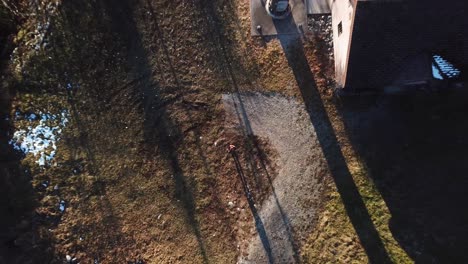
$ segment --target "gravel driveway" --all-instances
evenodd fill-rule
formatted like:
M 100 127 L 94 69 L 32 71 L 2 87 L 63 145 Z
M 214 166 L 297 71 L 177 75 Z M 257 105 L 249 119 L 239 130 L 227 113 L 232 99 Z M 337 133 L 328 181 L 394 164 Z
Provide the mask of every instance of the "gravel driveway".
M 270 146 L 276 150 L 279 154 L 277 162 L 278 168 L 278 174 L 272 183 L 272 192 L 262 205 L 258 206 L 258 217 L 256 224 L 260 223 L 265 232 L 261 235 L 258 231 L 250 240 L 247 252 L 241 252 L 239 263 L 296 263 L 300 261 L 299 247 L 314 226 L 324 188 L 323 180 L 328 173 L 325 161 L 313 127 L 304 106 L 292 98 L 288 98 L 281 95 L 253 93 L 251 94 L 227 94 L 223 95 L 224 106 L 227 113 L 228 127 L 242 129 L 245 133 L 252 134 L 268 140 Z

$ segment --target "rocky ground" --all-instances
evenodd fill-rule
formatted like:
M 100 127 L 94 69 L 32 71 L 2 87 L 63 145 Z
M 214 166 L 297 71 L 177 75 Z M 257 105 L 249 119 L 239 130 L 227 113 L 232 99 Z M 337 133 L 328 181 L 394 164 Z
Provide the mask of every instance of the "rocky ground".
M 289 98 L 275 94 L 256 94 L 228 94 L 223 96 L 225 107 L 229 117 L 227 127 L 239 128 L 249 135 L 255 135 L 265 139 L 278 153 L 276 164 L 279 169 L 275 178 L 271 179 L 270 172 L 262 167 L 258 168 L 258 174 L 265 174 L 269 177 L 267 184 L 271 185 L 271 192 L 265 201 L 257 206 L 253 213 L 257 214 L 255 222 L 258 235 L 249 240 L 245 241 L 248 245 L 245 251 L 245 256 L 241 256 L 240 263 L 256 263 L 260 262 L 287 263 L 292 263 L 300 259 L 300 248 L 309 233 L 314 228 L 322 205 L 324 190 L 323 182 L 327 177 L 327 171 L 326 164 L 305 108 L 293 98 Z

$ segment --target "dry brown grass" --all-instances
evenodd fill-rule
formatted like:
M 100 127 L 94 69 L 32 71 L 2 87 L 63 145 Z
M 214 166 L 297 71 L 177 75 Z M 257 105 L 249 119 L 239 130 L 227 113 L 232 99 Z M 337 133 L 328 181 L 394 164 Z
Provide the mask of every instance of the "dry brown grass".
M 112 7 L 97 3 L 82 4 L 66 3 L 55 21 L 51 48 L 32 58 L 27 67 L 28 73 L 18 76 L 19 89 L 12 108 L 26 111 L 70 109 L 71 122 L 60 141 L 56 167 L 34 170 L 32 184 L 37 190 L 45 178 L 52 183 L 47 189 L 37 192 L 40 202 L 38 209 L 39 229 L 50 250 L 54 252 L 57 261 L 67 254 L 76 255 L 81 262 L 114 263 L 142 259 L 150 263 L 202 263 L 206 257 L 212 263 L 234 263 L 244 242 L 253 235 L 252 220 L 232 159 L 224 150 L 228 142 L 245 142 L 240 133 L 224 131 L 225 118 L 221 101 L 222 93 L 240 91 L 274 92 L 299 98 L 300 92 L 279 41 L 273 40 L 266 43 L 250 37 L 249 1 L 182 1 L 155 0 L 132 2 L 133 11 L 125 15 L 119 12 L 120 5 Z M 402 254 L 387 229 L 388 212 L 348 143 L 327 83 L 332 73 L 331 62 L 323 59 L 319 38 L 309 37 L 305 44 L 306 55 L 351 171 L 384 242 L 391 254 Z M 366 261 L 366 256 L 330 178 L 327 200 L 316 229 L 302 248 L 304 261 L 311 263 L 339 262 L 344 263 L 361 263 Z M 57 212 L 58 197 L 67 201 L 67 211 L 62 215 Z M 268 144 L 258 139 L 274 164 L 275 154 Z M 248 148 L 240 144 L 239 153 L 246 163 Z M 261 201 L 270 190 L 259 188 L 257 200 Z M 67 93 L 64 88 L 69 81 L 78 89 Z M 47 219 L 60 217 L 59 225 L 50 224 Z M 30 156 L 23 161 L 23 166 L 34 165 Z M 57 183 L 60 187 L 59 194 L 52 189 Z M 235 209 L 228 206 L 230 201 L 236 201 Z

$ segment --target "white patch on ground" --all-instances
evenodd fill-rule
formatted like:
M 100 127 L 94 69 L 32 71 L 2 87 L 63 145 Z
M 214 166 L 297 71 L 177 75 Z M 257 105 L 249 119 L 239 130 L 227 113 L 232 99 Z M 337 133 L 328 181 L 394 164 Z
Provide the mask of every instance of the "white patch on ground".
M 64 213 L 63 212 L 65 211 L 66 207 L 66 202 L 63 200 L 61 200 L 59 204 L 59 208 L 60 212 Z
M 443 78 L 440 72 L 434 64 L 432 64 L 432 69 L 433 77 L 440 80 L 443 80 Z
M 439 76 L 442 77 L 441 72 L 448 78 L 455 78 L 459 76 L 461 72 L 461 71 L 456 68 L 455 66 L 439 55 L 433 55 L 433 59 L 434 61 L 437 65 L 440 70 L 441 71 L 438 71 Z M 435 78 L 439 79 L 441 78 L 439 78 L 434 75 Z M 435 65 L 433 65 L 433 68 L 435 68 Z
M 19 111 L 15 113 L 15 119 L 23 119 L 28 122 L 29 125 L 24 129 L 20 129 L 14 132 L 13 136 L 9 143 L 17 150 L 22 152 L 25 154 L 31 154 L 38 159 L 36 159 L 36 163 L 40 166 L 50 165 L 56 154 L 57 146 L 57 142 L 60 138 L 63 128 L 68 124 L 68 111 L 64 110 L 60 114 L 56 115 L 47 113 L 29 114 L 22 115 Z
M 269 261 L 277 263 L 292 263 L 296 262 L 294 255 L 298 254 L 297 250 L 310 232 L 315 222 L 322 192 L 324 186 L 322 180 L 327 173 L 327 166 L 313 127 L 304 106 L 295 100 L 279 95 L 266 95 L 257 93 L 245 95 L 229 94 L 223 95 L 223 100 L 227 115 L 227 127 L 243 130 L 269 140 L 269 144 L 280 154 L 277 163 L 279 167 L 278 174 L 273 182 L 274 192 L 267 198 L 258 211 L 268 239 L 267 245 L 257 233 L 249 243 L 247 252 L 241 252 L 239 263 L 268 263 Z M 267 253 L 269 246 L 270 258 Z

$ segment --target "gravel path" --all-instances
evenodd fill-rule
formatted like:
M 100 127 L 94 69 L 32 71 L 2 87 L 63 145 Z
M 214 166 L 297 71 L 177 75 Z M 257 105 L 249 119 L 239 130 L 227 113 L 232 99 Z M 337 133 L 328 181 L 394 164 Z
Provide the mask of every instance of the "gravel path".
M 278 167 L 278 174 L 273 182 L 273 191 L 261 206 L 258 205 L 257 232 L 260 224 L 264 234 L 258 233 L 250 240 L 247 252 L 241 252 L 239 263 L 290 263 L 299 262 L 300 253 L 298 249 L 314 225 L 324 187 L 323 180 L 327 172 L 325 160 L 306 110 L 304 106 L 295 100 L 278 95 L 254 93 L 241 95 L 233 94 L 223 95 L 224 106 L 228 115 L 228 127 L 242 129 L 246 132 L 267 139 L 269 143 L 279 154 L 277 163 Z

